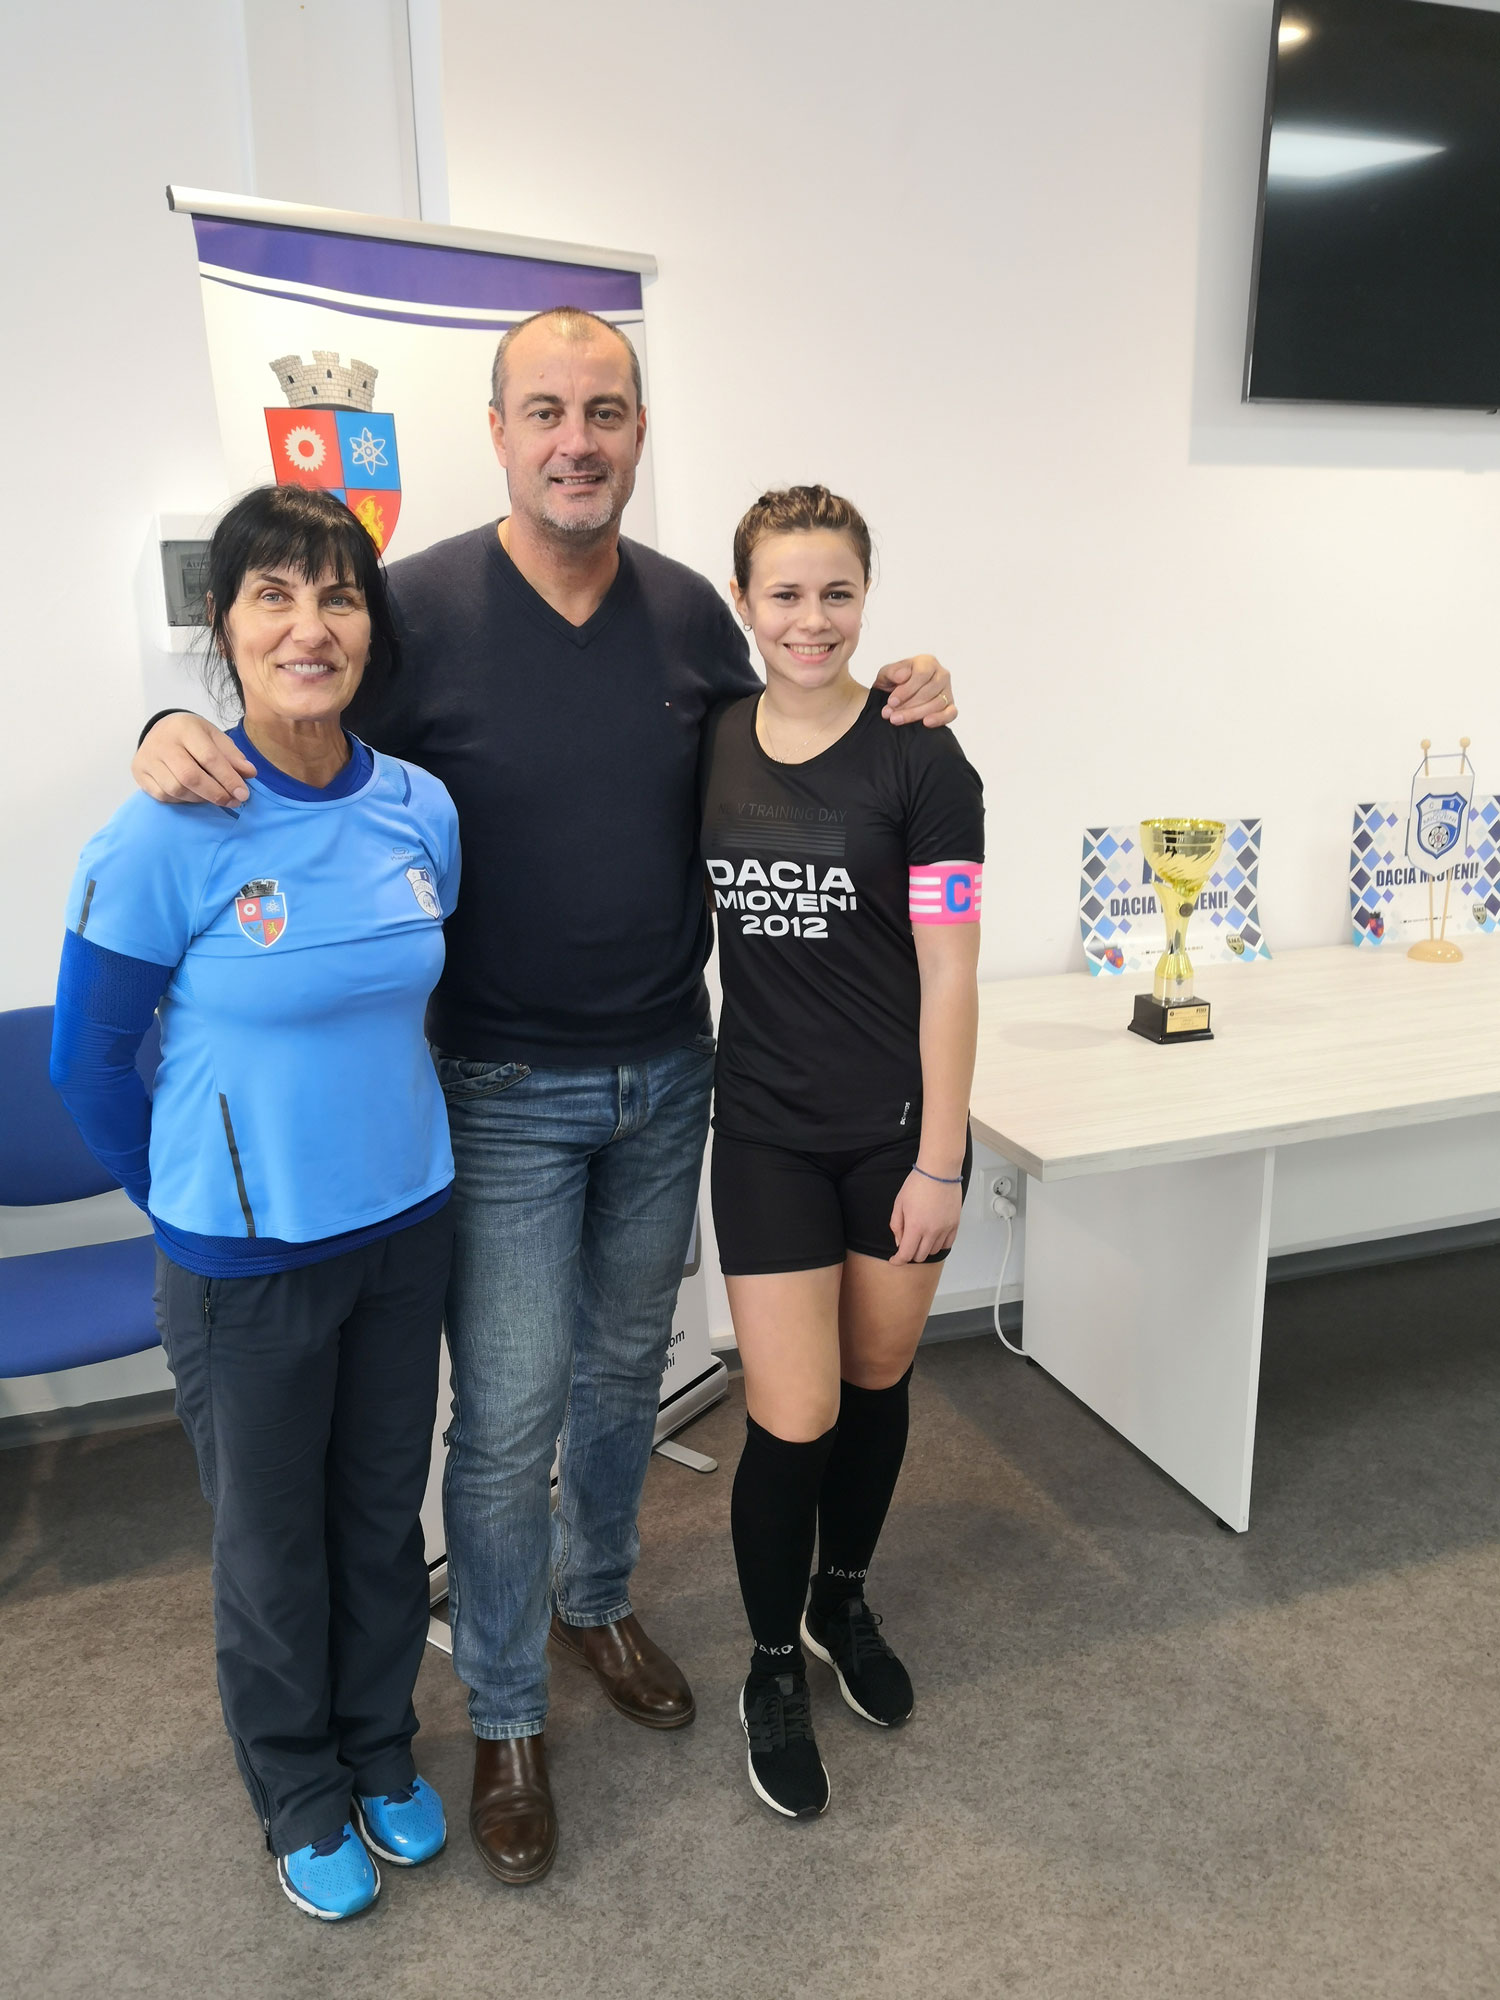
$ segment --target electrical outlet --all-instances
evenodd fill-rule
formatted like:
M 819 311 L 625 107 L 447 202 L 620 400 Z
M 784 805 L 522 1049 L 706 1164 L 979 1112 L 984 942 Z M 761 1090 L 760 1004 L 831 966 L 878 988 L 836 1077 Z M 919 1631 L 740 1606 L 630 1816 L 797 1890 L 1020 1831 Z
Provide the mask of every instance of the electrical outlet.
M 1017 1178 L 1015 1170 L 1011 1168 L 987 1170 L 984 1177 L 984 1201 L 987 1208 L 997 1195 L 1015 1201 L 1017 1191 Z

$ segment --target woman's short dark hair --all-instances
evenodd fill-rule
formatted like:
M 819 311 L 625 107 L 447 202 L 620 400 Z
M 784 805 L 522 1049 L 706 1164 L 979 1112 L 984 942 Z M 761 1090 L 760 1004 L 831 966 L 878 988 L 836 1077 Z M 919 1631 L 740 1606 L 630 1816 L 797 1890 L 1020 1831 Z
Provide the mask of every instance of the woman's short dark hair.
M 230 652 L 227 618 L 248 574 L 260 570 L 287 572 L 312 582 L 330 573 L 339 581 L 361 590 L 371 620 L 371 648 L 365 671 L 366 682 L 386 677 L 400 666 L 400 647 L 381 559 L 369 534 L 347 507 L 328 492 L 291 486 L 266 486 L 247 493 L 221 519 L 210 542 L 206 587 L 211 609 L 204 677 L 212 695 L 227 706 L 232 695 L 243 706 L 243 689 Z
M 819 483 L 765 491 L 741 519 L 733 539 L 733 562 L 735 579 L 741 591 L 748 591 L 752 556 L 758 541 L 773 535 L 824 530 L 843 534 L 850 542 L 862 568 L 866 586 L 871 581 L 872 537 L 863 516 L 852 503 Z

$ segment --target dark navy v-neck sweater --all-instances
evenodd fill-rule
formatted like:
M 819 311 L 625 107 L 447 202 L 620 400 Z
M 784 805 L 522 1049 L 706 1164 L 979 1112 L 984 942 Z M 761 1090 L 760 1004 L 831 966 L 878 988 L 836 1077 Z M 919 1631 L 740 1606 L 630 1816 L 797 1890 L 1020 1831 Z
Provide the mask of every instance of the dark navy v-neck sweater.
M 597 613 L 582 627 L 571 626 L 522 579 L 489 523 L 393 564 L 389 577 L 403 642 L 404 666 L 377 695 L 360 691 L 345 720 L 373 748 L 420 764 L 443 782 L 457 805 L 464 858 L 463 896 L 446 925 L 447 965 L 429 1008 L 428 1033 L 444 1052 L 477 1060 L 563 1067 L 621 1065 L 678 1046 L 709 1023 L 702 972 L 711 942 L 696 824 L 701 725 L 720 702 L 758 689 L 743 636 L 719 594 L 696 573 L 640 544 L 621 540 L 619 572 Z

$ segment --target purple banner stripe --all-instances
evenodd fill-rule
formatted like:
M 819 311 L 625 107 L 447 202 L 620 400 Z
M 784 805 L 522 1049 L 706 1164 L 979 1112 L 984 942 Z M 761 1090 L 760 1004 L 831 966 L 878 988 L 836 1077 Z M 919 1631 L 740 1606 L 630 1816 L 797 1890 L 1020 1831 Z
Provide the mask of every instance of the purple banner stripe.
M 200 261 L 249 275 L 317 286 L 372 298 L 491 311 L 533 312 L 565 303 L 598 311 L 640 309 L 642 301 L 640 274 L 482 252 L 195 216 L 193 222 Z
M 440 329 L 479 330 L 501 335 L 512 322 L 488 318 L 436 317 L 388 309 L 371 304 L 352 304 L 320 299 L 308 299 L 303 294 L 258 286 L 240 285 L 231 279 L 205 275 L 205 280 L 263 297 L 273 297 L 317 309 L 360 318 L 428 326 Z M 624 331 L 644 321 L 620 322 Z

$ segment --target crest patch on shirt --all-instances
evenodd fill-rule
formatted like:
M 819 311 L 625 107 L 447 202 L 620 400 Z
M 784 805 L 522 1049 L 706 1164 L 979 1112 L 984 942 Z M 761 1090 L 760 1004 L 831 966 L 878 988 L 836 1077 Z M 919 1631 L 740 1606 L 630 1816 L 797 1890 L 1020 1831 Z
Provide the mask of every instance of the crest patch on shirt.
M 405 874 L 417 902 L 422 911 L 435 921 L 442 922 L 442 912 L 431 873 L 427 868 L 413 867 L 405 870 Z
M 287 924 L 287 900 L 275 879 L 257 879 L 242 885 L 235 899 L 237 920 L 242 933 L 253 942 L 264 948 L 270 948 L 284 932 Z

